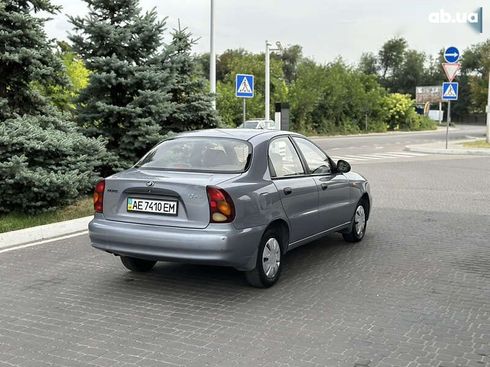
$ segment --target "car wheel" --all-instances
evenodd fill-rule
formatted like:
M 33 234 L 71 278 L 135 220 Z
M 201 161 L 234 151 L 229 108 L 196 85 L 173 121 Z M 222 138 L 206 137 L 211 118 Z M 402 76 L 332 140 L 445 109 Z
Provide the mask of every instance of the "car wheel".
M 344 240 L 348 242 L 358 242 L 362 240 L 364 236 L 366 231 L 367 221 L 367 214 L 369 209 L 367 203 L 363 200 L 357 204 L 352 220 L 351 231 L 346 233 L 342 233 Z
M 125 256 L 121 256 L 121 260 L 124 266 L 128 269 L 132 271 L 139 272 L 145 272 L 149 271 L 153 268 L 157 261 L 153 261 L 141 259 L 130 257 Z
M 270 287 L 276 283 L 280 276 L 282 268 L 282 253 L 281 249 L 282 239 L 279 232 L 269 228 L 265 233 L 262 238 L 258 251 L 256 266 L 253 270 L 246 272 L 246 278 L 249 284 L 258 288 L 266 288 Z

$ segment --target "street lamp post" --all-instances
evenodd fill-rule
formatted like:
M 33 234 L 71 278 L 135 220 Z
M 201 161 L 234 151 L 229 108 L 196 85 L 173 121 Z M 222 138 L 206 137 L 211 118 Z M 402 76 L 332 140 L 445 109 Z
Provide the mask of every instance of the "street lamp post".
M 210 70 L 209 74 L 210 82 L 210 91 L 213 96 L 212 99 L 212 107 L 216 110 L 216 58 L 214 40 L 215 37 L 214 32 L 214 0 L 211 0 L 210 13 Z
M 265 120 L 270 120 L 270 52 L 275 51 L 282 49 L 280 42 L 276 42 L 277 48 L 271 48 L 272 45 L 266 40 L 265 63 L 265 117 L 264 115 Z
M 268 41 L 266 39 L 265 65 L 265 116 L 265 120 L 269 120 L 270 118 L 270 48 L 269 50 L 270 45 Z

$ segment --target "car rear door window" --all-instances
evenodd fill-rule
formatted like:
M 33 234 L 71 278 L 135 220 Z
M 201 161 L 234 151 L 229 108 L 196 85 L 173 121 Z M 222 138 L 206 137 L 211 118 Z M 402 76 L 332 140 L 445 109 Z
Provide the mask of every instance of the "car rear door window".
M 297 145 L 303 156 L 309 169 L 309 172 L 313 174 L 328 174 L 332 172 L 329 160 L 326 154 L 320 149 L 315 145 L 306 139 L 302 138 L 294 137 L 293 139 Z
M 276 178 L 302 175 L 305 173 L 300 159 L 293 145 L 288 137 L 280 137 L 282 138 L 277 138 L 271 141 L 269 147 L 269 159 L 271 168 L 271 176 Z

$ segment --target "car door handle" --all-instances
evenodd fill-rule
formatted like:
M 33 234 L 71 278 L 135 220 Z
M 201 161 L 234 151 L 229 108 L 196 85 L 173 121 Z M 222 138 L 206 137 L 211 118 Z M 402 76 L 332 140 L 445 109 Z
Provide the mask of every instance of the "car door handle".
M 328 189 L 328 184 L 326 183 L 321 183 L 321 187 L 323 191 L 324 190 Z
M 283 190 L 284 194 L 287 195 L 291 194 L 293 190 L 292 189 L 291 187 L 285 187 Z

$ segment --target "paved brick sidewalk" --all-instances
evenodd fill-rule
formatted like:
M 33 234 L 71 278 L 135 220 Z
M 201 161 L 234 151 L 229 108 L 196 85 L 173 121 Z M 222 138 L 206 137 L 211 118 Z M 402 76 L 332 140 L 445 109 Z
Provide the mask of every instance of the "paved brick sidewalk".
M 471 159 L 362 165 L 362 171 L 372 180 L 376 201 L 366 240 L 356 245 L 345 244 L 339 236 L 332 236 L 291 252 L 286 258 L 286 269 L 280 282 L 269 290 L 248 288 L 240 273 L 230 269 L 161 263 L 150 274 L 138 275 L 127 273 L 116 258 L 91 249 L 85 236 L 2 254 L 0 260 L 0 366 L 223 366 L 479 366 L 490 366 L 490 290 L 489 199 L 484 178 L 490 171 L 489 162 L 483 158 Z M 453 185 L 437 185 L 437 179 Z

